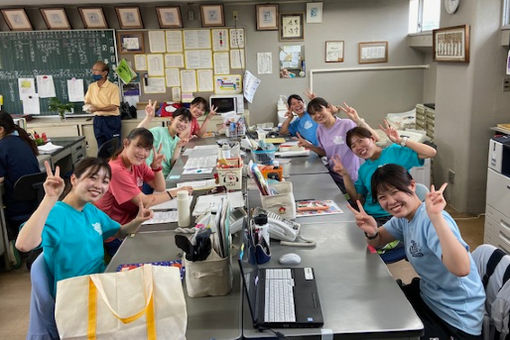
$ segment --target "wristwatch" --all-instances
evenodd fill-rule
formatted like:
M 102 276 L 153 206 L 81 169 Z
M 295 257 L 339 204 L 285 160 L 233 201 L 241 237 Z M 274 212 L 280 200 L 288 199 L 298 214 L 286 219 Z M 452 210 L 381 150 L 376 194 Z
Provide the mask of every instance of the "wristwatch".
M 368 240 L 372 240 L 378 237 L 379 233 L 379 231 L 375 231 L 377 232 L 372 236 L 369 236 L 365 231 L 365 235 Z
M 403 147 L 405 147 L 409 138 L 407 137 L 403 137 L 401 140 L 400 145 Z

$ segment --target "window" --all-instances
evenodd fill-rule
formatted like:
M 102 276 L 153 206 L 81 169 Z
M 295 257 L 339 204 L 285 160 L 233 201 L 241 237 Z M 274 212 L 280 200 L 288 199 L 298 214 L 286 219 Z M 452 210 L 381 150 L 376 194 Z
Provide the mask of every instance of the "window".
M 502 26 L 506 28 L 509 28 L 510 26 L 510 2 L 509 0 L 505 0 L 503 3 L 502 20 Z
M 440 12 L 441 0 L 410 0 L 409 7 L 409 33 L 415 33 L 432 30 L 440 27 L 439 26 Z

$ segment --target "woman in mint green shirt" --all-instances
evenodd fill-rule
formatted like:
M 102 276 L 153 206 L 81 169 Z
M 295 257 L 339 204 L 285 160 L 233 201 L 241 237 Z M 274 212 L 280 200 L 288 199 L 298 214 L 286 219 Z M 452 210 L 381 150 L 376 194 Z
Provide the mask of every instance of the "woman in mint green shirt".
M 153 135 L 154 139 L 153 145 L 158 151 L 160 146 L 162 147 L 160 153 L 164 155 L 165 159 L 162 163 L 162 169 L 164 177 L 166 178 L 180 155 L 180 149 L 190 140 L 186 138 L 179 138 L 178 134 L 186 132 L 192 119 L 191 112 L 186 108 L 179 108 L 172 113 L 172 117 L 169 117 L 169 122 L 168 127 L 154 127 L 149 129 Z M 146 116 L 137 127 L 141 127 L 148 128 L 148 126 L 154 116 L 156 101 L 153 105 L 150 100 L 149 103 L 145 109 L 146 113 Z M 149 166 L 151 164 L 153 157 L 153 151 L 152 151 L 146 161 Z

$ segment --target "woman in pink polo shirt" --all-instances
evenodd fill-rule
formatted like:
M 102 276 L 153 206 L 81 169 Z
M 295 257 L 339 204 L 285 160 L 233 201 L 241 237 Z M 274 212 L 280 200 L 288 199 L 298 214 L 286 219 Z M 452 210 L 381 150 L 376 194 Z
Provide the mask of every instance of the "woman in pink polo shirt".
M 121 224 L 125 224 L 136 216 L 140 200 L 144 207 L 150 207 L 175 198 L 178 190 L 184 190 L 192 191 L 191 187 L 165 190 L 165 179 L 162 173 L 162 167 L 163 155 L 153 147 L 153 134 L 145 128 L 137 128 L 132 130 L 123 142 L 123 148 L 119 150 L 109 163 L 112 170 L 112 176 L 109 188 L 103 197 L 94 204 L 114 220 Z M 107 239 L 105 243 L 107 251 L 111 256 L 115 253 L 122 241 L 116 239 Z M 148 184 L 156 191 L 152 194 L 147 195 L 140 191 L 144 182 Z M 145 161 L 151 150 L 155 151 L 152 163 L 148 166 Z

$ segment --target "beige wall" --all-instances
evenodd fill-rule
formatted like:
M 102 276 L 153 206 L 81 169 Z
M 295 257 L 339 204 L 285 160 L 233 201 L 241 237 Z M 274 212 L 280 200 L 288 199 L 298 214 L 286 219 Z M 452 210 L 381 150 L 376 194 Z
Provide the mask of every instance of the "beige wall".
M 484 211 L 485 200 L 488 140 L 492 134 L 489 128 L 499 122 L 509 122 L 510 93 L 502 91 L 507 48 L 502 47 L 500 41 L 500 33 L 501 0 L 486 0 L 484 1 L 462 1 L 457 14 L 451 15 L 441 12 L 441 27 L 446 27 L 467 24 L 471 25 L 471 59 L 469 64 L 459 64 L 437 63 L 436 96 L 436 142 L 438 146 L 438 154 L 435 159 L 434 174 L 436 184 L 446 181 L 448 168 L 456 172 L 455 183 L 450 185 L 448 191 L 449 203 L 459 210 L 476 213 Z

